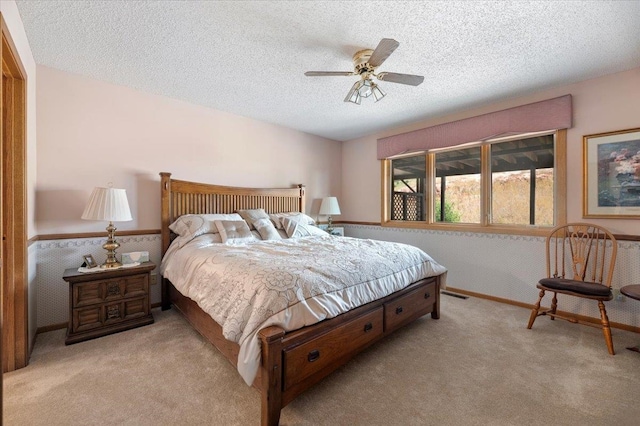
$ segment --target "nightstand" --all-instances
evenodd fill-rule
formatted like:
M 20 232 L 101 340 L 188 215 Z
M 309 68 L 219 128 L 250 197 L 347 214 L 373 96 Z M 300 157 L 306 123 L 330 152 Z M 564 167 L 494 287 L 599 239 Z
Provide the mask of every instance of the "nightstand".
M 153 323 L 154 319 L 150 309 L 150 274 L 156 265 L 151 262 L 145 262 L 138 266 L 98 272 L 80 273 L 76 268 L 66 269 L 62 278 L 69 283 L 69 322 L 65 344 L 71 344 L 98 337 Z
M 338 236 L 344 236 L 344 227 L 333 227 L 333 231 L 332 229 L 331 235 Z

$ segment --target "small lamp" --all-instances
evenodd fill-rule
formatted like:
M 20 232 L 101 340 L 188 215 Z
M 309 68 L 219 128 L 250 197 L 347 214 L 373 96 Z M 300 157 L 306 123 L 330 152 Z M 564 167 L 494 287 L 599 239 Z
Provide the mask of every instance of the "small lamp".
M 332 222 L 332 215 L 339 215 L 341 214 L 338 202 L 336 197 L 325 197 L 322 201 L 320 208 L 319 215 L 328 215 L 328 223 L 327 232 L 330 233 L 333 231 Z
M 113 224 L 114 221 L 128 221 L 132 220 L 125 189 L 121 189 L 96 187 L 93 191 L 81 218 L 85 220 L 110 221 L 106 229 L 108 233 L 108 241 L 102 246 L 107 252 L 107 258 L 102 268 L 116 268 L 123 265 L 117 261 L 115 251 L 120 245 L 115 240 L 114 235 L 116 228 Z

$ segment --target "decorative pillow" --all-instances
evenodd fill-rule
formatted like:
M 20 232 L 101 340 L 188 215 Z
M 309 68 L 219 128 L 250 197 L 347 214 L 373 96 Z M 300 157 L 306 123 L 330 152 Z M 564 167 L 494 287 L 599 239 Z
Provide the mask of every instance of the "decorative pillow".
M 249 228 L 247 223 L 243 220 L 229 221 L 231 220 L 217 220 L 213 221 L 221 236 L 223 243 L 242 241 L 255 241 L 256 239 Z
M 277 229 L 284 229 L 280 220 L 284 217 L 291 218 L 305 224 L 315 225 L 315 220 L 309 216 L 303 213 L 299 212 L 287 212 L 283 213 L 270 214 L 268 215 L 271 220 L 274 224 Z
M 293 238 L 309 236 L 318 235 L 327 235 L 327 233 L 314 225 L 307 224 L 302 222 L 298 222 L 292 218 L 286 217 L 282 217 L 281 220 L 283 227 L 287 234 L 289 238 Z
M 270 219 L 268 218 L 262 218 L 255 221 L 253 223 L 254 226 L 260 234 L 262 240 L 277 240 L 281 239 L 281 237 L 277 230 L 274 226 Z
M 177 244 L 180 248 L 197 236 L 209 233 L 217 233 L 219 232 L 214 224 L 214 220 L 242 220 L 242 217 L 236 213 L 231 214 L 190 214 L 181 216 L 169 226 L 169 229 L 178 235 Z
M 238 210 L 237 212 L 248 224 L 250 229 L 252 230 L 256 229 L 253 223 L 258 220 L 264 218 L 269 219 L 269 215 L 265 211 L 265 210 L 261 208 L 259 209 L 254 209 Z

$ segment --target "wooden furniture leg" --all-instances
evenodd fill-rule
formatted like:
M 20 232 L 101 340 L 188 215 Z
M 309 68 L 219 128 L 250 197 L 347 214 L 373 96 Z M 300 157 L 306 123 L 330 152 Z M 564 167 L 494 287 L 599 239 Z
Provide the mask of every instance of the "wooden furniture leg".
M 532 310 L 531 314 L 527 328 L 531 329 L 540 309 L 541 302 L 545 294 L 545 290 L 541 290 L 539 294 L 539 298 L 537 302 Z
M 553 295 L 551 307 L 551 313 L 554 314 L 551 316 L 551 320 L 555 320 L 555 318 L 553 315 L 555 315 L 557 310 L 557 293 L 554 292 Z
M 626 296 L 636 300 L 640 300 L 640 284 L 634 284 L 623 286 L 620 290 L 621 293 Z M 636 352 L 640 352 L 640 345 L 629 347 L 626 349 Z
M 440 294 L 441 276 L 438 276 L 437 279 L 436 289 L 436 293 L 435 295 L 436 299 L 431 314 L 432 319 L 439 319 L 440 317 Z M 429 298 L 428 297 L 425 293 L 425 298 Z
M 283 376 L 282 359 L 282 339 L 286 333 L 281 327 L 271 326 L 260 331 L 259 334 L 262 344 L 262 354 L 261 377 L 262 382 L 261 403 L 261 426 L 277 426 L 279 422 L 282 405 L 282 380 Z
M 612 338 L 611 330 L 609 322 L 604 303 L 601 301 L 599 301 L 598 304 L 600 310 L 602 321 L 602 328 L 604 336 L 608 349 L 608 350 L 611 355 L 615 355 L 615 353 Z

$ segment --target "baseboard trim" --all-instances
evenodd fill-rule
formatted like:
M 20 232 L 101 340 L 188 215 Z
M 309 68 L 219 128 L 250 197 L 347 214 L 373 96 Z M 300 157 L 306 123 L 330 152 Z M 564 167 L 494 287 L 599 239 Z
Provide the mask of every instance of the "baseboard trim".
M 508 299 L 465 290 L 448 286 L 447 286 L 445 290 L 474 297 L 493 301 L 529 309 L 533 309 L 534 305 Z M 558 310 L 557 312 L 562 315 L 572 317 L 583 322 L 587 322 L 598 325 L 601 324 L 601 319 L 577 314 L 565 311 Z M 626 324 L 609 321 L 612 328 L 617 328 L 622 330 L 640 333 L 640 327 L 631 326 Z M 542 307 L 543 310 L 550 309 Z
M 64 322 L 66 323 L 62 323 L 47 325 L 48 326 L 38 327 L 36 330 L 36 335 L 42 333 L 63 329 L 67 328 L 68 324 L 68 322 Z

